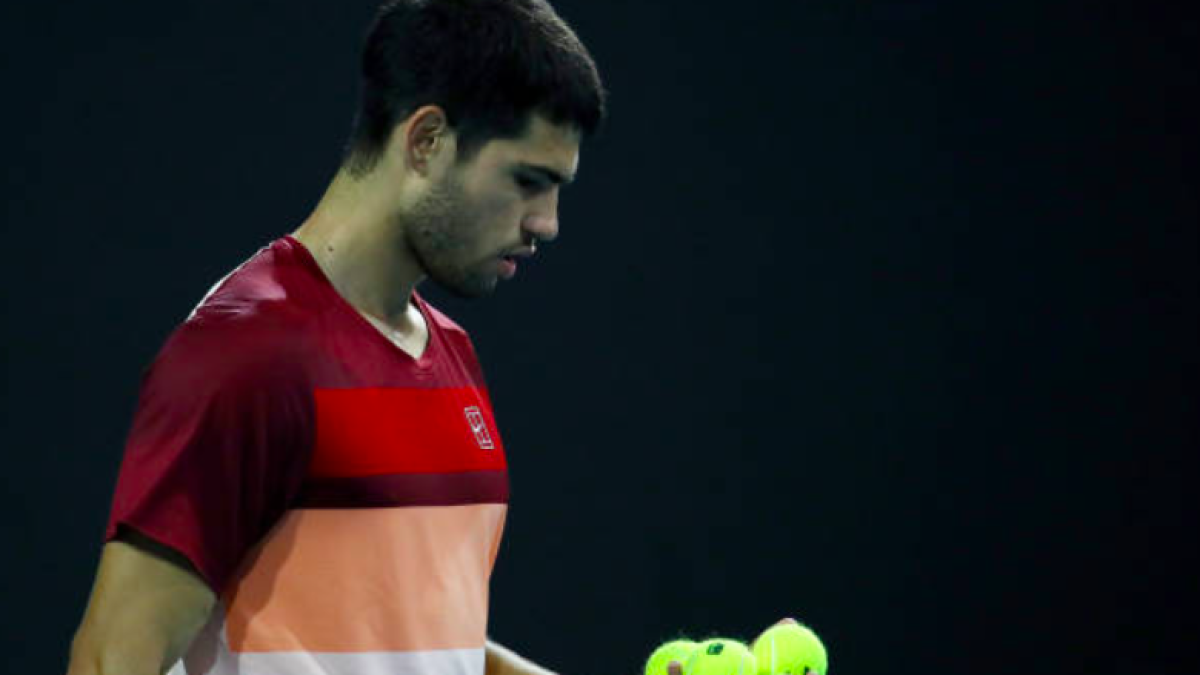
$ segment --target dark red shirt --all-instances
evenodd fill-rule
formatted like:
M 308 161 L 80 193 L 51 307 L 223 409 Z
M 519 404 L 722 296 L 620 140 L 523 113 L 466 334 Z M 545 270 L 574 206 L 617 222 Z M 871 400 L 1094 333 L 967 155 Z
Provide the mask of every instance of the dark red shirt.
M 429 344 L 417 360 L 395 346 L 338 294 L 307 250 L 290 236 L 273 241 L 219 282 L 169 338 L 144 375 L 105 538 L 130 527 L 183 553 L 222 599 L 222 615 L 214 618 L 224 660 L 210 661 L 202 672 L 239 672 L 238 659 L 253 653 L 337 652 L 375 654 L 384 659 L 450 648 L 483 655 L 487 581 L 500 539 L 508 503 L 507 461 L 480 366 L 467 333 L 413 292 L 413 301 L 429 325 Z M 347 606 L 356 595 L 354 576 L 360 576 L 373 596 L 395 585 L 421 583 L 423 598 L 404 587 L 371 604 L 380 615 L 363 625 L 362 606 Z M 458 661 L 429 667 L 449 673 L 473 672 Z M 313 612 L 326 612 L 331 624 L 312 625 Z M 358 534 L 331 547 L 327 542 L 353 532 Z M 326 575 L 343 585 L 333 594 Z

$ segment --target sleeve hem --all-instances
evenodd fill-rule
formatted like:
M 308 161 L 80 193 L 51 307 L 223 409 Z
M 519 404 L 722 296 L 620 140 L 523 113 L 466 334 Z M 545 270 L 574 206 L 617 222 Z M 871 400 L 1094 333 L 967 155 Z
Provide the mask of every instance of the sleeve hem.
M 190 572 L 198 575 L 215 595 L 219 595 L 223 587 L 224 579 L 201 561 L 200 556 L 183 543 L 168 534 L 157 530 L 147 525 L 135 523 L 126 518 L 113 520 L 107 527 L 104 538 L 106 544 L 117 539 L 122 527 L 132 530 L 175 552 L 191 564 Z

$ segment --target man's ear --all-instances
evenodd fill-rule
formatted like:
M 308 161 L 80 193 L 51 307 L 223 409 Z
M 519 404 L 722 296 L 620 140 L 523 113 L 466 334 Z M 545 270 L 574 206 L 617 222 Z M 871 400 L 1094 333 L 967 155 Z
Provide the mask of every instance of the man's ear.
M 403 150 L 406 162 L 413 170 L 424 175 L 428 172 L 430 163 L 441 153 L 448 151 L 450 129 L 445 112 L 438 106 L 429 105 L 419 108 L 409 118 L 403 138 Z

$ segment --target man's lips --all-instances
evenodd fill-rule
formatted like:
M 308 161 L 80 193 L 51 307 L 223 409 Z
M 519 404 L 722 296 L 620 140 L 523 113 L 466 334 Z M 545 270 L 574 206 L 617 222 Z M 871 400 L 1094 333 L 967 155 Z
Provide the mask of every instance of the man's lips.
M 535 249 L 532 247 L 524 247 L 513 249 L 499 256 L 501 275 L 505 280 L 510 279 L 515 275 L 517 268 L 517 259 L 522 258 L 528 258 L 534 255 Z
M 525 258 L 532 257 L 535 250 L 533 246 L 521 246 L 520 249 L 511 249 L 500 254 L 498 259 L 500 263 L 500 276 L 507 280 L 512 278 L 517 272 L 517 258 Z
M 506 280 L 513 278 L 517 270 L 517 264 L 514 257 L 501 257 L 499 260 L 500 272 L 500 276 Z

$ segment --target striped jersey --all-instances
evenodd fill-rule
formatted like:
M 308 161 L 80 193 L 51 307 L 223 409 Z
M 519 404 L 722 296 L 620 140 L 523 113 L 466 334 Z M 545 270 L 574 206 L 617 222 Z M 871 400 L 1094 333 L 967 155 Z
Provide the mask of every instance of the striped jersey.
M 411 298 L 428 325 L 428 345 L 418 359 L 399 349 L 339 295 L 305 247 L 290 235 L 271 242 L 219 282 L 171 335 L 144 373 L 106 530 L 106 542 L 128 527 L 184 554 L 220 598 L 212 617 L 174 672 L 221 675 L 237 673 L 307 675 L 362 674 L 481 675 L 484 671 L 489 580 L 504 529 L 509 493 L 507 461 L 482 371 L 467 333 L 414 292 Z

